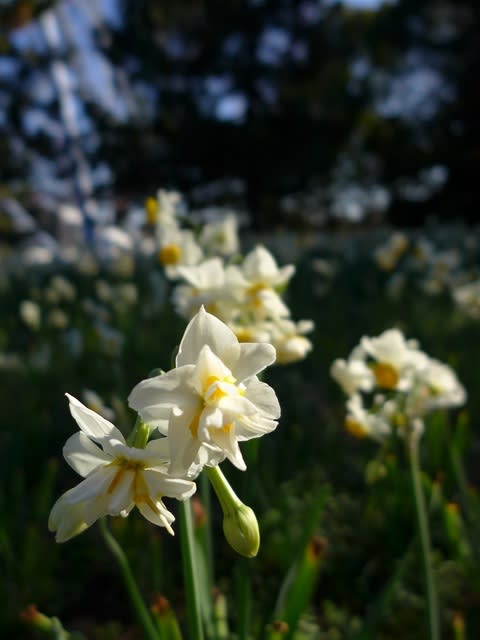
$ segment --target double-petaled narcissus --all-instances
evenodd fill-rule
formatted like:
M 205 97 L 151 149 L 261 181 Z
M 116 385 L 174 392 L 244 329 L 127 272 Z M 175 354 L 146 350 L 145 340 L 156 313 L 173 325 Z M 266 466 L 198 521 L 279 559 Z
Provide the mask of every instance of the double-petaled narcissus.
M 235 335 L 225 324 L 202 307 L 187 326 L 178 351 L 175 368 L 161 375 L 144 380 L 133 389 L 129 397 L 129 405 L 138 412 L 143 422 L 158 427 L 161 433 L 168 436 L 171 473 L 194 477 L 204 465 L 214 465 L 227 458 L 241 471 L 246 468 L 238 443 L 264 435 L 275 429 L 280 413 L 280 406 L 272 388 L 259 380 L 257 374 L 275 361 L 274 346 L 264 343 L 240 343 Z
M 121 432 L 110 422 L 85 406 L 75 398 L 67 394 L 71 413 L 81 430 L 69 438 L 64 447 L 63 452 L 66 461 L 84 480 L 61 496 L 52 508 L 49 519 L 49 530 L 56 532 L 56 541 L 63 542 L 82 532 L 102 516 L 127 516 L 135 505 L 145 518 L 156 525 L 164 527 L 173 534 L 171 526 L 174 518 L 163 502 L 163 496 L 184 500 L 196 491 L 196 483 L 168 475 L 168 445 L 163 439 L 150 440 L 144 448 L 128 446 Z

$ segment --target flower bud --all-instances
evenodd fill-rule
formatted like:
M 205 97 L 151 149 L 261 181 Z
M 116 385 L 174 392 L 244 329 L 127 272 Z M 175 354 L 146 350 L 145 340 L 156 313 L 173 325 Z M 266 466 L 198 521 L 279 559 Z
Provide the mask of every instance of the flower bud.
M 241 502 L 230 485 L 218 466 L 213 467 L 206 467 L 206 472 L 211 483 L 218 498 L 224 514 L 223 527 L 224 534 L 227 541 L 234 550 L 241 555 L 250 558 L 256 556 L 258 552 L 260 543 L 260 536 L 257 518 L 253 510 L 249 507 Z
M 223 528 L 224 534 L 227 541 L 234 550 L 241 555 L 247 557 L 255 557 L 258 553 L 260 542 L 260 536 L 257 518 L 253 510 L 245 504 L 241 503 L 234 508 L 224 513 Z

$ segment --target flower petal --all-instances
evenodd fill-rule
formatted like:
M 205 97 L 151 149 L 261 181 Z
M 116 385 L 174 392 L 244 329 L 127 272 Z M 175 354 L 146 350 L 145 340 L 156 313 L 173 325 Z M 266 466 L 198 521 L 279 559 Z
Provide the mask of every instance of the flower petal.
M 199 311 L 191 320 L 186 329 L 180 345 L 176 360 L 176 367 L 184 365 L 196 363 L 201 350 L 207 344 L 215 354 L 221 358 L 225 349 L 230 345 L 238 342 L 236 337 L 229 327 L 213 315 L 206 312 L 203 305 Z
M 274 390 L 267 384 L 254 379 L 253 381 L 248 384 L 245 397 L 267 417 L 274 419 L 278 419 L 281 414 L 281 408 Z
M 156 377 L 146 379 L 137 384 L 130 393 L 128 400 L 129 406 L 139 413 L 143 421 L 147 424 L 161 428 L 163 434 L 166 429 L 165 421 L 169 418 L 172 408 L 179 407 L 183 410 L 197 400 L 196 395 L 188 383 L 195 366 L 191 366 L 178 368 Z
M 124 441 L 122 433 L 110 422 L 95 412 L 89 409 L 74 397 L 66 393 L 69 403 L 70 412 L 81 430 L 92 439 L 101 441 L 107 437 Z
M 150 522 L 158 526 L 165 527 L 170 534 L 174 536 L 174 532 L 171 526 L 175 519 L 172 513 L 168 511 L 162 501 L 155 502 L 155 509 L 154 511 L 147 502 L 141 502 L 136 505 L 142 515 Z
M 184 500 L 192 496 L 196 490 L 196 484 L 188 480 L 172 477 L 163 472 L 156 469 L 151 469 L 143 471 L 143 476 L 148 489 L 149 493 L 156 502 L 164 496 L 175 498 L 179 500 Z
M 226 365 L 231 370 L 232 374 L 239 383 L 247 378 L 256 375 L 274 362 L 276 358 L 276 351 L 272 344 L 264 343 L 240 343 L 231 345 L 222 353 L 222 358 Z
M 111 457 L 106 454 L 102 449 L 95 444 L 82 432 L 77 432 L 68 439 L 63 449 L 63 454 L 67 462 L 77 473 L 83 477 L 87 476 L 97 468 L 111 462 Z
M 118 515 L 123 511 L 128 511 L 131 509 L 134 502 L 133 495 L 133 486 L 136 472 L 130 469 L 122 469 L 117 466 L 117 472 L 114 479 L 107 491 L 109 495 L 108 508 L 109 515 Z
M 90 500 L 107 491 L 108 486 L 112 482 L 117 471 L 116 467 L 105 467 L 103 466 L 97 469 L 81 482 L 73 488 L 66 492 L 63 496 L 67 504 L 75 504 Z

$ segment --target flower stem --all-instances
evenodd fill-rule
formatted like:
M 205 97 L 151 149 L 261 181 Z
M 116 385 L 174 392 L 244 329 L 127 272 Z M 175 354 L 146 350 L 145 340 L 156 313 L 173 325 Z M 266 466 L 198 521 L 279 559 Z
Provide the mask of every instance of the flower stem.
M 153 621 L 146 607 L 131 570 L 126 556 L 119 544 L 108 529 L 105 518 L 101 518 L 99 522 L 102 535 L 107 546 L 117 561 L 126 589 L 129 595 L 139 623 L 144 631 L 145 637 L 149 640 L 162 640 L 154 625 Z
M 440 631 L 438 598 L 436 586 L 433 573 L 432 560 L 432 552 L 429 527 L 424 494 L 422 486 L 418 446 L 419 439 L 416 434 L 412 434 L 409 441 L 409 456 L 417 520 L 421 543 L 426 587 L 427 593 L 427 604 L 429 620 L 430 640 L 440 640 Z
M 183 570 L 187 605 L 189 632 L 190 640 L 204 640 L 200 602 L 200 596 L 198 587 L 199 581 L 198 571 L 196 563 L 195 550 L 195 542 L 191 506 L 190 500 L 180 501 L 178 507 L 178 515 L 181 543 Z

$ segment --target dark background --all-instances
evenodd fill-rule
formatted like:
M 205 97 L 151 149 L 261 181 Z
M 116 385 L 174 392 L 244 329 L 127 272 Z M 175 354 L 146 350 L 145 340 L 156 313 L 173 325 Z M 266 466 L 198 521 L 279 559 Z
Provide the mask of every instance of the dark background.
M 72 201 L 89 221 L 102 222 L 103 203 L 108 203 L 116 221 L 121 221 L 132 202 L 140 202 L 161 187 L 183 190 L 194 205 L 236 203 L 251 212 L 254 226 L 333 226 L 347 222 L 375 223 L 386 220 L 400 226 L 417 226 L 428 218 L 476 221 L 479 209 L 478 168 L 480 152 L 478 78 L 480 54 L 480 9 L 476 1 L 400 0 L 396 2 L 301 0 L 174 0 L 61 0 L 49 2 L 25 1 L 0 3 L 0 193 L 3 198 L 3 233 L 12 233 L 12 199 L 34 217 L 51 222 L 59 203 Z

